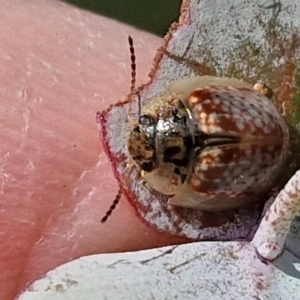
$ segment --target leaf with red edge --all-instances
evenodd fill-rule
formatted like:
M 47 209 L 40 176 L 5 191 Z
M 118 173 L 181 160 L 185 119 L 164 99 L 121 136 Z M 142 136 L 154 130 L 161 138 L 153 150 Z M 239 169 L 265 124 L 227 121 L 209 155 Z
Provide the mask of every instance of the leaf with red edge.
M 294 105 L 297 73 L 297 63 L 299 59 L 299 26 L 300 4 L 292 1 L 287 1 L 283 4 L 270 1 L 243 2 L 237 1 L 185 0 L 182 5 L 180 21 L 172 26 L 154 60 L 154 67 L 150 75 L 150 83 L 139 88 L 142 103 L 166 90 L 170 83 L 180 79 L 198 75 L 212 75 L 234 77 L 253 84 L 258 80 L 263 80 L 274 90 L 277 108 L 288 120 Z M 127 141 L 131 128 L 127 118 L 132 112 L 136 113 L 138 109 L 137 97 L 131 96 L 102 112 L 97 114 L 97 120 L 100 126 L 100 135 L 106 152 L 113 166 L 115 176 L 120 183 L 126 196 L 144 222 L 157 229 L 196 240 L 230 240 L 251 237 L 253 228 L 259 221 L 261 214 L 261 207 L 257 206 L 250 209 L 239 209 L 233 212 L 216 214 L 175 207 L 168 204 L 168 196 L 161 195 L 148 187 L 142 179 L 138 168 L 130 163 L 127 147 Z M 299 163 L 294 161 L 293 170 L 299 168 Z

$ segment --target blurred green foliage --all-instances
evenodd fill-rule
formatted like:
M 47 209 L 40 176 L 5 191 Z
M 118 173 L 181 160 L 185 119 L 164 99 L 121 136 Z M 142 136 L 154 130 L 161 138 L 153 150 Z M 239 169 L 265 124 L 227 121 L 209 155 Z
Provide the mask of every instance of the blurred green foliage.
M 181 0 L 64 0 L 64 1 L 87 10 L 116 19 L 123 22 L 153 33 L 161 36 L 165 35 L 170 25 L 174 22 L 178 20 L 180 10 Z

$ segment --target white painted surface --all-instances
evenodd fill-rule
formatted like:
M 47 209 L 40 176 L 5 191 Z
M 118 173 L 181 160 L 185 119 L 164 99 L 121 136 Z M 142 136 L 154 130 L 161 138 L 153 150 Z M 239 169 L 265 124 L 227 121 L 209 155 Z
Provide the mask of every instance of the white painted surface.
M 132 299 L 197 299 L 201 300 L 220 299 L 246 299 L 295 300 L 300 299 L 300 260 L 287 251 L 274 263 L 264 263 L 259 260 L 254 249 L 251 244 L 238 242 L 203 242 L 136 252 L 116 254 L 107 254 L 84 257 L 61 266 L 50 272 L 42 279 L 35 282 L 18 300 L 53 300 Z

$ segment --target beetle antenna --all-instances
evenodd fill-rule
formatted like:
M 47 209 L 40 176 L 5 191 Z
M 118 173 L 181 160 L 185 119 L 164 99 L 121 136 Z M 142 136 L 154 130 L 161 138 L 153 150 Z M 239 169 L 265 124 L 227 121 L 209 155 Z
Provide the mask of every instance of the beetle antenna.
M 131 67 L 131 80 L 130 93 L 133 94 L 137 94 L 138 100 L 138 115 L 140 118 L 141 112 L 141 102 L 140 93 L 135 91 L 136 85 L 136 59 L 134 45 L 133 40 L 131 36 L 128 36 L 128 40 L 130 53 Z M 113 202 L 101 220 L 101 223 L 105 223 L 115 209 L 118 204 L 121 197 L 123 193 L 123 190 L 121 184 L 120 184 L 118 192 Z
M 115 209 L 118 204 L 123 192 L 122 188 L 120 185 L 119 190 L 113 202 L 107 211 L 104 216 L 101 220 L 101 223 L 105 223 Z
M 131 66 L 131 89 L 130 87 L 131 93 L 134 93 L 136 82 L 136 60 L 134 47 L 133 40 L 131 36 L 128 36 L 129 48 L 130 52 Z
M 136 87 L 136 59 L 134 46 L 132 37 L 130 36 L 128 36 L 129 48 L 130 52 L 131 64 L 131 85 L 130 89 L 131 93 L 132 94 L 136 93 L 135 89 Z M 141 99 L 140 94 L 141 93 L 137 92 L 138 99 L 138 115 L 140 118 L 141 114 Z

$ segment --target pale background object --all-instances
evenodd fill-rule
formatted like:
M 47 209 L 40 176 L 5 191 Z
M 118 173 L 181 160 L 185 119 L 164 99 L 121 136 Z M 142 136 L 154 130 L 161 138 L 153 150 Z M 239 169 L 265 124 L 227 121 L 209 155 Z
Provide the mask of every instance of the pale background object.
M 21 295 L 18 300 L 54 300 L 132 299 L 194 299 L 201 300 L 228 299 L 295 300 L 300 299 L 300 260 L 286 250 L 283 255 L 275 264 L 261 262 L 256 255 L 255 249 L 249 243 L 233 242 L 201 242 L 178 246 L 171 246 L 157 249 L 117 254 L 106 254 L 84 257 L 61 266 L 47 274 L 44 278 L 33 283 L 26 292 Z

